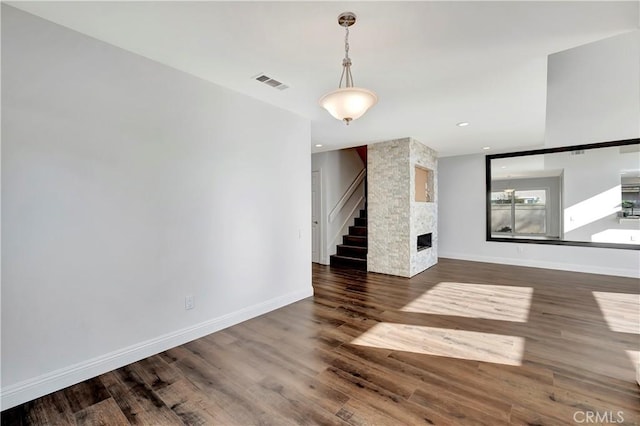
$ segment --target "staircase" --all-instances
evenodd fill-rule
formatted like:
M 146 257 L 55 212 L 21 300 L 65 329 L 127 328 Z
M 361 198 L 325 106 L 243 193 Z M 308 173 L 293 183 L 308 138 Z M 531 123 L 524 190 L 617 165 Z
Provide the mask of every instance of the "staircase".
M 330 265 L 333 267 L 344 267 L 366 271 L 367 269 L 367 219 L 366 210 L 363 209 L 355 220 L 354 226 L 349 226 L 349 234 L 343 236 L 343 244 L 337 245 L 337 254 L 330 256 Z

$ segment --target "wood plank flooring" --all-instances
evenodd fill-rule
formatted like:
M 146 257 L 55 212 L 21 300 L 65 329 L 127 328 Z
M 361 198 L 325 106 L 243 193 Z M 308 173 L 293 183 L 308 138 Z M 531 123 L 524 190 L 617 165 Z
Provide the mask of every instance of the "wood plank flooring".
M 640 284 L 634 279 L 441 259 L 438 265 L 411 279 L 313 265 L 313 284 L 316 296 L 3 412 L 1 425 L 312 425 L 316 424 L 357 425 L 493 425 L 640 424 L 640 392 L 634 376 L 640 345 Z

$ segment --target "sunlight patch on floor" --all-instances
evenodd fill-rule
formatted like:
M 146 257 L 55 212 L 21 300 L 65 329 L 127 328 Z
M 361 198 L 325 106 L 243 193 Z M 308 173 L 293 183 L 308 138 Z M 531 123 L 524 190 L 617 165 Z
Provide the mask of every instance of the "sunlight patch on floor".
M 599 220 L 608 216 L 617 214 L 620 210 L 620 202 L 621 186 L 617 185 L 607 190 L 564 209 L 564 232 L 566 233 Z
M 626 350 L 627 355 L 631 361 L 635 369 L 635 374 L 636 380 L 640 386 L 640 351 Z
M 640 244 L 640 230 L 626 229 L 608 229 L 603 231 L 593 234 L 591 239 L 593 243 L 594 242 L 616 243 L 623 244 Z
M 403 307 L 401 311 L 408 312 L 465 317 L 516 322 L 527 322 L 533 289 L 529 287 L 520 287 L 450 282 L 440 282 L 422 295 Z
M 593 294 L 596 300 L 609 329 L 615 332 L 620 332 L 636 334 L 640 334 L 640 294 L 601 292 L 594 291 Z
M 470 331 L 391 323 L 380 323 L 350 342 L 356 345 L 453 358 L 472 360 L 517 366 L 521 365 L 525 341 L 522 337 L 502 335 Z

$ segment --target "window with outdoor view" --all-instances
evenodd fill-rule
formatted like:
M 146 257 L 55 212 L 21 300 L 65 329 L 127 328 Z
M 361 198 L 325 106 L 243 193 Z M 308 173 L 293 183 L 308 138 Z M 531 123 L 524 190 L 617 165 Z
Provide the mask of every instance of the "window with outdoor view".
M 492 232 L 514 235 L 537 235 L 546 233 L 546 210 L 547 189 L 541 189 L 521 190 L 509 189 L 504 190 L 491 193 L 491 220 Z

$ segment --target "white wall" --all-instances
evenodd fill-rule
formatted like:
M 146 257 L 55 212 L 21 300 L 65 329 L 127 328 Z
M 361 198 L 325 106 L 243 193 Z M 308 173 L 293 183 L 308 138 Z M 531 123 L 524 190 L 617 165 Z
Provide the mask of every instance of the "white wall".
M 548 59 L 548 79 L 545 146 L 551 147 L 636 138 L 640 136 L 640 30 L 627 33 L 550 55 Z
M 310 123 L 305 119 L 3 5 L 2 17 L 2 408 L 6 408 L 311 295 L 310 210 Z M 186 311 L 183 303 L 187 294 L 195 296 L 195 309 Z
M 473 155 L 439 158 L 439 257 L 538 267 L 634 277 L 640 277 L 640 252 L 632 250 L 606 249 L 601 248 L 493 242 L 487 242 L 485 236 L 485 156 Z
M 359 174 L 364 168 L 364 164 L 355 149 L 345 149 L 312 154 L 312 171 L 321 171 L 321 216 L 320 220 L 321 232 L 320 256 L 319 263 L 324 264 L 329 264 L 330 256 L 336 253 L 336 245 L 342 243 L 342 236 L 348 234 L 348 227 L 354 223 L 353 218 L 358 216 L 360 208 L 364 208 L 364 181 L 359 185 L 341 209 L 337 209 L 331 221 L 329 216 Z
M 640 30 L 555 54 L 549 57 L 547 103 L 546 146 L 551 147 L 640 137 L 640 64 L 638 60 L 640 49 Z M 439 256 L 464 259 L 636 277 L 640 277 L 640 252 L 629 250 L 489 242 L 485 242 L 485 171 L 483 154 L 439 159 L 439 232 Z M 465 209 L 460 208 L 460 196 L 465 200 Z M 467 211 L 477 211 L 473 216 Z
M 564 239 L 569 240 L 636 244 L 640 243 L 639 221 L 626 221 L 621 223 L 619 219 L 622 201 L 621 180 L 621 170 L 640 169 L 640 153 L 636 150 L 626 150 L 620 147 L 601 148 L 596 150 L 584 150 L 584 153 L 577 155 L 567 152 L 550 154 L 546 155 L 546 164 L 552 169 L 563 168 L 563 219 Z

